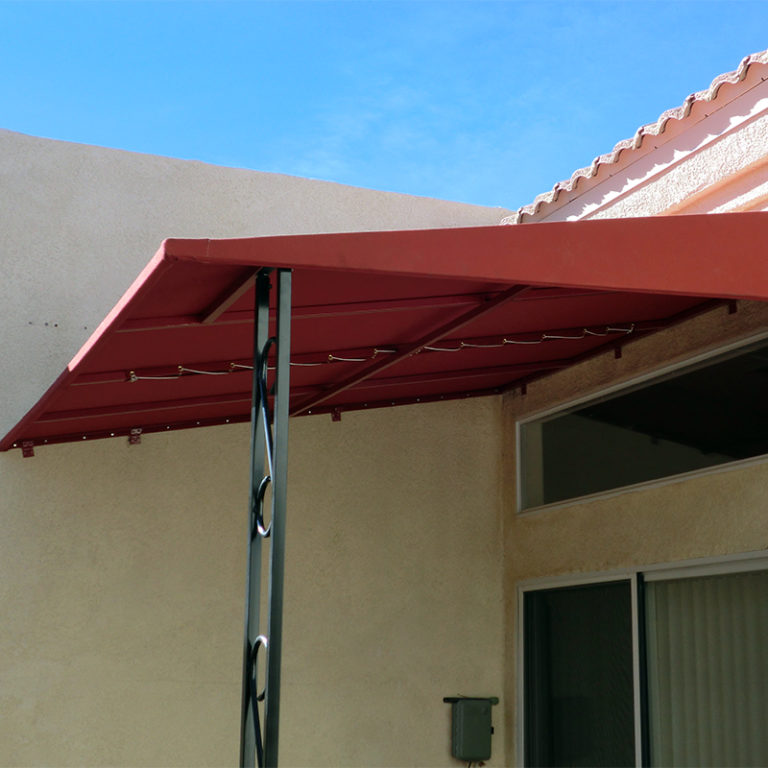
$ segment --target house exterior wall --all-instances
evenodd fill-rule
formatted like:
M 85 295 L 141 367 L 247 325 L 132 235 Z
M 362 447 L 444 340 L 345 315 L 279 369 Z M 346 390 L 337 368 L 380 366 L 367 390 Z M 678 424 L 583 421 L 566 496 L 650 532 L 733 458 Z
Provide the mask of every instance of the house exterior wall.
M 236 765 L 238 749 L 248 467 L 248 428 L 236 425 L 145 436 L 137 447 L 122 439 L 38 448 L 34 459 L 23 459 L 18 451 L 0 454 L 0 765 Z M 498 695 L 503 675 L 502 535 L 500 513 L 501 400 L 491 399 L 344 415 L 340 424 L 320 416 L 291 421 L 281 761 L 283 765 L 444 765 L 450 761 L 450 707 L 442 702 L 443 695 Z M 0 229 L 3 233 L 0 302 L 4 309 L 0 374 L 0 431 L 6 432 L 43 393 L 166 237 L 213 237 L 493 224 L 509 212 L 56 142 L 0 131 Z M 496 707 L 493 764 L 504 764 L 503 709 Z
M 512 765 L 520 751 L 519 681 L 516 675 L 518 661 L 518 587 L 533 580 L 594 574 L 768 549 L 768 461 L 759 460 L 731 467 L 519 514 L 517 503 L 515 429 L 518 421 L 702 354 L 768 332 L 768 305 L 740 301 L 734 314 L 724 307 L 625 346 L 620 360 L 609 353 L 529 385 L 525 396 L 513 392 L 504 396 L 505 441 L 504 480 L 506 644 L 505 695 L 509 717 L 506 734 L 508 759 Z M 765 210 L 768 203 L 768 85 L 765 65 L 751 67 L 742 83 L 722 85 L 717 100 L 696 102 L 685 120 L 671 120 L 663 134 L 645 137 L 640 149 L 623 151 L 616 163 L 602 165 L 597 173 L 521 219 L 525 222 L 732 211 Z
M 507 723 L 507 753 L 512 765 L 519 746 L 514 728 L 519 722 L 516 707 L 519 682 L 516 677 L 518 586 L 535 579 L 606 573 L 618 570 L 768 549 L 768 461 L 762 460 L 618 492 L 610 492 L 586 499 L 519 514 L 517 507 L 515 429 L 517 421 L 659 369 L 717 349 L 726 344 L 768 332 L 768 305 L 742 302 L 734 315 L 726 307 L 625 346 L 621 360 L 607 354 L 528 386 L 527 395 L 513 394 L 504 395 L 504 540 L 507 661 L 505 667 L 505 699 L 510 717 Z
M 0 456 L 3 532 L 0 542 L 2 621 L 0 644 L 0 764 L 21 766 L 50 765 L 220 766 L 237 764 L 238 752 L 249 435 L 246 425 L 146 436 L 138 447 L 121 440 L 43 447 L 32 460 L 13 452 Z M 340 424 L 322 416 L 297 419 L 291 423 L 280 763 L 289 766 L 434 766 L 450 764 L 450 707 L 441 701 L 447 695 L 499 695 L 503 671 L 502 545 L 498 495 L 501 451 L 500 400 L 489 399 L 345 414 Z M 494 765 L 503 765 L 504 709 L 495 707 Z

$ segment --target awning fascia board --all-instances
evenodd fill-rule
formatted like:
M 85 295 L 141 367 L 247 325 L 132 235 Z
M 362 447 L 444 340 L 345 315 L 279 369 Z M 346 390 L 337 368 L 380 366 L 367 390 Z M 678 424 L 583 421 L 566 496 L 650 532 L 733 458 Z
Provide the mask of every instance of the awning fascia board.
M 285 236 L 219 240 L 168 239 L 162 244 L 166 259 L 278 267 L 342 270 L 395 275 L 483 280 L 501 283 L 743 299 L 768 300 L 768 262 L 761 246 L 768 238 L 768 212 L 733 213 L 534 223 L 524 225 Z

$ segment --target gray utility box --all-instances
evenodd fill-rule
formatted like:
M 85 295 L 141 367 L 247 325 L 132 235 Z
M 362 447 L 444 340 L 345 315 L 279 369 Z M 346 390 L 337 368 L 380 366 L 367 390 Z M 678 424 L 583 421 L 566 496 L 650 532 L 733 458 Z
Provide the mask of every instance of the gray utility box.
M 475 762 L 491 759 L 491 738 L 493 732 L 491 714 L 492 705 L 498 703 L 498 698 L 450 697 L 443 700 L 452 705 L 452 756 L 460 760 L 468 762 Z

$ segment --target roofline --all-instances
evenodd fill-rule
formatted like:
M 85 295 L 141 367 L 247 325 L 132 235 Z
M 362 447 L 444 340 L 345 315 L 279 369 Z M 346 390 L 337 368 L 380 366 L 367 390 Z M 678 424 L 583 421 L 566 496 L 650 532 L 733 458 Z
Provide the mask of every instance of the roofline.
M 523 222 L 523 218 L 536 215 L 546 206 L 554 205 L 562 192 L 573 192 L 581 182 L 594 178 L 602 166 L 616 164 L 624 153 L 641 150 L 646 136 L 658 136 L 664 133 L 670 120 L 681 121 L 688 118 L 694 105 L 700 102 L 712 102 L 717 99 L 722 85 L 739 83 L 746 78 L 749 70 L 753 65 L 768 66 L 768 49 L 748 55 L 741 61 L 737 69 L 717 76 L 707 89 L 689 95 L 681 105 L 663 112 L 656 121 L 640 126 L 632 137 L 618 142 L 612 151 L 596 157 L 590 165 L 576 170 L 569 179 L 557 182 L 551 190 L 538 195 L 533 202 L 521 207 L 512 215 L 503 219 L 502 224 L 517 224 Z
M 165 259 L 229 265 L 346 271 L 384 275 L 467 280 L 511 285 L 516 284 L 739 299 L 768 300 L 768 263 L 759 246 L 768 240 L 768 212 L 744 212 L 740 213 L 587 220 L 575 222 L 535 222 L 522 227 L 494 226 L 440 229 L 361 232 L 208 240 L 166 239 L 160 252 Z

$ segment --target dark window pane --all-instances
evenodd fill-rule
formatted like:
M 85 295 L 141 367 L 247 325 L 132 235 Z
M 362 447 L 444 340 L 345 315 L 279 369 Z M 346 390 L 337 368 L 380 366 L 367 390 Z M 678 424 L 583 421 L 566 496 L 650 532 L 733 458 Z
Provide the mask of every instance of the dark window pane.
M 524 669 L 525 703 L 525 753 L 527 766 L 634 766 L 634 735 L 631 602 L 630 581 L 601 584 L 526 593 L 524 601 L 525 631 Z
M 521 429 L 523 506 L 531 507 L 719 465 L 768 453 L 768 344 L 734 355 L 543 420 L 523 425 Z

